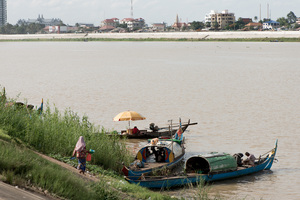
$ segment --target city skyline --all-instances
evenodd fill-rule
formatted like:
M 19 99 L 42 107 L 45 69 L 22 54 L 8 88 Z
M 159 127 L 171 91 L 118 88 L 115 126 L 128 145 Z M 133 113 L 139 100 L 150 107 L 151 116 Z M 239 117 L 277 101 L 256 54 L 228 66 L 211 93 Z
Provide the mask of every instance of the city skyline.
M 267 5 L 269 5 L 269 16 L 275 20 L 280 17 L 285 17 L 292 10 L 298 18 L 300 14 L 300 0 L 292 0 L 288 1 L 278 0 L 254 0 L 246 2 L 242 2 L 238 0 L 217 0 L 212 2 L 201 0 L 188 0 L 184 1 L 164 0 L 165 1 L 154 0 L 150 2 L 146 0 L 133 0 L 133 18 L 144 18 L 147 24 L 165 22 L 169 25 L 175 22 L 177 13 L 182 22 L 203 21 L 206 15 L 212 10 L 216 10 L 220 12 L 226 9 L 230 12 L 234 12 L 237 20 L 239 17 L 248 18 L 260 17 L 260 5 L 261 7 L 261 18 L 267 18 Z M 131 17 L 131 0 L 112 0 L 108 1 L 102 0 L 87 0 L 83 2 L 79 0 L 50 0 L 46 1 L 40 0 L 7 0 L 7 23 L 16 24 L 19 19 L 32 19 L 37 18 L 39 14 L 47 18 L 60 18 L 65 24 L 74 25 L 77 23 L 92 23 L 97 26 L 105 19 L 116 17 L 120 19 Z

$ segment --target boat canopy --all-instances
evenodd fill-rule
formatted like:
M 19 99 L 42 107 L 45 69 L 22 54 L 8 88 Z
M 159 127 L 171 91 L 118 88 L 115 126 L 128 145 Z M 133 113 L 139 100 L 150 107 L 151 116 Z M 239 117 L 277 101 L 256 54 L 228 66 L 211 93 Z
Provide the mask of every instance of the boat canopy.
M 182 148 L 177 142 L 167 141 L 163 140 L 165 141 L 158 141 L 157 143 L 153 144 L 150 143 L 148 144 L 144 147 L 139 150 L 136 156 L 140 161 L 147 162 L 147 158 L 152 154 L 160 154 L 164 160 L 160 162 L 172 162 L 183 153 L 183 149 Z
M 229 154 L 225 153 L 224 153 L 210 152 L 212 153 L 198 155 L 190 157 L 186 162 L 185 166 L 186 170 L 186 172 L 195 172 L 200 174 L 204 174 L 216 172 L 232 171 L 237 169 L 237 163 L 234 157 Z

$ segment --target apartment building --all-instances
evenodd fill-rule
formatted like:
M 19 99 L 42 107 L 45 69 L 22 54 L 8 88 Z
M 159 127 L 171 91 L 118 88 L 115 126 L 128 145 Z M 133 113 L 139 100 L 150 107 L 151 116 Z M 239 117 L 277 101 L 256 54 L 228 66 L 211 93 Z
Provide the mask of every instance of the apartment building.
M 127 24 L 127 28 L 130 30 L 141 29 L 145 27 L 145 20 L 142 18 L 135 19 L 131 18 L 125 18 L 121 20 L 120 23 L 121 24 Z
M 0 0 L 0 27 L 6 24 L 7 22 L 7 4 L 6 0 Z
M 235 21 L 235 17 L 234 13 L 229 13 L 228 10 L 225 10 L 220 13 L 214 10 L 211 10 L 211 12 L 205 16 L 205 23 L 210 23 L 212 28 L 213 28 L 216 26 L 213 24 L 217 23 L 218 27 L 218 29 L 223 29 L 228 25 L 233 24 Z

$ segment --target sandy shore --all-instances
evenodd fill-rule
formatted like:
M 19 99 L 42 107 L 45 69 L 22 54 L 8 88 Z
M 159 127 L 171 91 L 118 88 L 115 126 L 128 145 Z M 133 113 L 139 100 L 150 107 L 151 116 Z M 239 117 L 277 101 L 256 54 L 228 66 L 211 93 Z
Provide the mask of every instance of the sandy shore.
M 114 39 L 126 39 L 130 38 L 135 39 L 145 39 L 149 38 L 158 39 L 162 38 L 179 39 L 185 38 L 190 39 L 230 39 L 239 38 L 237 39 L 246 38 L 300 38 L 300 31 L 244 31 L 242 32 L 172 32 L 150 33 L 98 33 L 88 34 L 86 37 L 85 34 L 33 34 L 11 35 L 0 35 L 0 40 L 11 40 L 34 39 L 68 39 L 89 38 L 93 38 Z

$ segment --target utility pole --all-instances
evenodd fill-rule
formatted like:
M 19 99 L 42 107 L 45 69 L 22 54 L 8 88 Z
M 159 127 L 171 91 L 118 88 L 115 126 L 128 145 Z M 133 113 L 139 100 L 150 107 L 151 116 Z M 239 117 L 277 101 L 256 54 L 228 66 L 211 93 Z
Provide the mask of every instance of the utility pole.
M 131 0 L 131 18 L 133 18 L 133 0 Z
M 267 18 L 269 21 L 269 4 L 267 4 Z
M 261 22 L 261 3 L 260 5 L 260 10 L 259 15 L 259 19 Z

